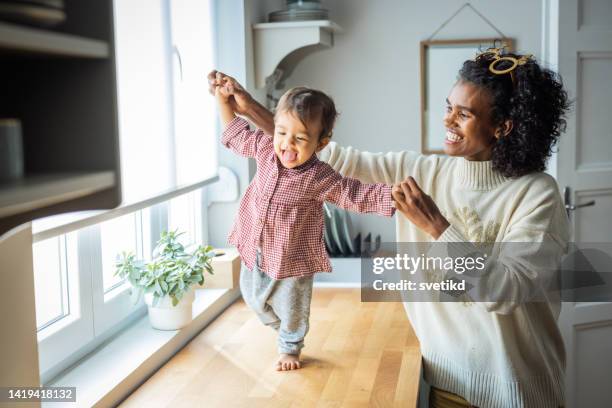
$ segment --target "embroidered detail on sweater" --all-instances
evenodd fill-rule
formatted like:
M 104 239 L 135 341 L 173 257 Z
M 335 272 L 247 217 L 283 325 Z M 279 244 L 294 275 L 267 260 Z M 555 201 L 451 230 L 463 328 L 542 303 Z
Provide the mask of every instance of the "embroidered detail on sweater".
M 490 220 L 483 227 L 483 222 L 476 211 L 467 207 L 463 207 L 454 211 L 449 222 L 454 225 L 462 231 L 469 241 L 477 245 L 491 243 L 495 242 L 501 225 L 500 223 Z
M 468 207 L 462 207 L 455 210 L 450 217 L 443 213 L 450 223 L 458 228 L 468 240 L 477 246 L 482 246 L 495 242 L 501 226 L 502 225 L 494 220 L 489 220 L 485 225 L 476 211 Z M 474 303 L 469 295 L 464 294 L 459 297 L 464 307 L 471 307 Z M 438 275 L 430 276 L 438 281 L 444 280 L 443 276 Z

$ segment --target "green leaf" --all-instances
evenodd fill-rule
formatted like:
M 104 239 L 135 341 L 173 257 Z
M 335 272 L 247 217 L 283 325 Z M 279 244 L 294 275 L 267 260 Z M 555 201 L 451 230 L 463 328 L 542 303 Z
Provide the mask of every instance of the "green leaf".
M 133 253 L 123 251 L 115 260 L 115 275 L 127 280 L 136 290 L 131 293 L 140 298 L 144 293 L 153 293 L 155 305 L 162 296 L 168 294 L 173 298 L 173 305 L 177 304 L 191 286 L 195 284 L 203 284 L 205 272 L 215 274 L 210 262 L 215 255 L 214 248 L 210 246 L 194 245 L 184 246 L 179 239 L 186 232 L 181 232 L 177 229 L 173 231 L 162 231 L 154 249 L 152 259 L 146 261 L 137 259 Z

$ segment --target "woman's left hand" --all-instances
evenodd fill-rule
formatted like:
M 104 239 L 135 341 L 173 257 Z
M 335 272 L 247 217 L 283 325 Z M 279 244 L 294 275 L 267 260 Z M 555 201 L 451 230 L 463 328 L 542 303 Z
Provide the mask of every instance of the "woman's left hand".
M 450 225 L 444 216 L 440 213 L 439 209 L 431 197 L 424 193 L 412 177 L 408 177 L 407 179 L 392 187 L 392 195 L 396 209 L 400 212 L 418 228 L 429 234 L 436 240 Z

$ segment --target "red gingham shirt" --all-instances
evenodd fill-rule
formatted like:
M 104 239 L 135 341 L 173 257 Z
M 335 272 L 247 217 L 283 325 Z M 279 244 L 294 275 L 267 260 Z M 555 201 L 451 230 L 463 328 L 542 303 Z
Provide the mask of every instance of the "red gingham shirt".
M 374 212 L 390 217 L 396 212 L 392 204 L 391 187 L 383 184 L 364 184 L 354 179 L 343 177 L 314 155 L 302 165 L 292 169 L 284 168 L 274 152 L 273 137 L 260 130 L 252 131 L 244 119 L 236 118 L 226 126 L 221 143 L 239 155 L 256 158 L 257 172 L 240 203 L 239 211 L 228 241 L 237 248 L 245 265 L 252 270 L 255 264 L 257 248 L 261 248 L 260 269 L 274 279 L 311 275 L 317 272 L 331 272 L 331 266 L 325 248 L 323 234 L 324 225 L 323 202 L 328 201 L 348 210 L 360 212 Z

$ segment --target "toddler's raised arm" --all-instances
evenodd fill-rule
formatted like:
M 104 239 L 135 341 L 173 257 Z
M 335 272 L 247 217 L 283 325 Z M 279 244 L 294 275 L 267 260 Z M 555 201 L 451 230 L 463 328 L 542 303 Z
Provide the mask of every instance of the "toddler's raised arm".
M 251 130 L 247 121 L 236 116 L 226 127 L 221 138 L 221 143 L 226 147 L 238 154 L 247 157 L 257 157 L 258 153 L 264 145 L 272 144 L 272 137 L 259 130 Z

